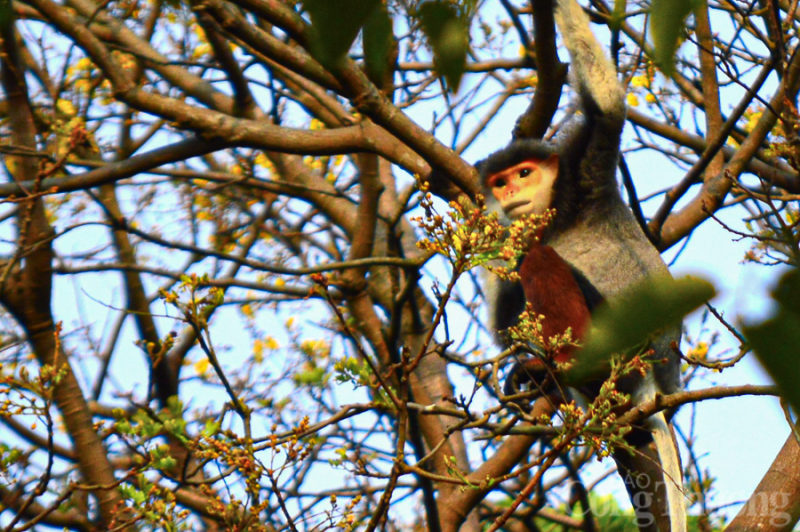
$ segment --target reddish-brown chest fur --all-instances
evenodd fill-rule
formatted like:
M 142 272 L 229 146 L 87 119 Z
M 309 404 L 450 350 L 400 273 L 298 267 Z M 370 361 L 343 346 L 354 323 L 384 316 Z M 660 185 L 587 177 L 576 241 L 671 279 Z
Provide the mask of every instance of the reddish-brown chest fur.
M 561 334 L 571 327 L 573 340 L 581 340 L 589 325 L 590 313 L 585 297 L 578 284 L 568 263 L 549 246 L 534 244 L 523 260 L 519 272 L 526 299 L 536 313 L 546 316 L 542 324 L 544 339 Z M 564 348 L 555 355 L 558 362 L 570 360 L 574 348 Z

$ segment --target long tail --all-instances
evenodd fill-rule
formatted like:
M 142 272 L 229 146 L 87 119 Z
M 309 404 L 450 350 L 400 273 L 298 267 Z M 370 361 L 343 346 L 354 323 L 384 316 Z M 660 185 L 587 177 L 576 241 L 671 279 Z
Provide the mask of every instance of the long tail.
M 647 419 L 647 427 L 651 430 L 663 472 L 669 512 L 671 532 L 687 532 L 687 519 L 682 488 L 682 476 L 678 451 L 669 426 L 666 421 L 663 412 L 659 412 Z

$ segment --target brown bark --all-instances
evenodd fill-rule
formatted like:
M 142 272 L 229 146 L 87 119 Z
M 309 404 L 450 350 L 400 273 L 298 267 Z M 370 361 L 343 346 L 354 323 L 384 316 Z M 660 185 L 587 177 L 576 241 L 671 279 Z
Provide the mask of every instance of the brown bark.
M 747 502 L 734 519 L 725 529 L 730 532 L 740 532 L 757 530 L 761 532 L 784 532 L 792 530 L 800 518 L 800 447 L 794 434 L 790 434 L 785 444 Z
M 53 399 L 62 416 L 78 460 L 79 469 L 86 484 L 90 485 L 98 501 L 101 521 L 108 526 L 121 516 L 124 503 L 116 489 L 116 478 L 102 441 L 94 429 L 93 418 L 84 395 L 70 366 L 68 354 L 60 348 L 59 325 L 55 324 L 51 310 L 53 262 L 52 239 L 54 232 L 47 219 L 42 198 L 32 197 L 20 205 L 18 212 L 19 248 L 24 256 L 16 256 L 2 265 L 3 283 L 0 287 L 0 301 L 11 313 L 26 333 L 27 339 L 40 364 L 63 372 L 63 377 L 53 388 Z M 12 23 L 1 27 L 2 49 L 0 64 L 3 88 L 9 103 L 9 118 L 14 125 L 12 137 L 13 144 L 35 150 L 37 146 L 33 115 Z M 15 177 L 21 181 L 35 181 L 38 171 L 36 158 L 17 156 Z
M 542 138 L 548 129 L 559 104 L 567 73 L 567 67 L 559 60 L 557 52 L 554 12 L 554 4 L 552 0 L 531 2 L 534 19 L 536 64 L 538 79 L 534 96 L 527 110 L 518 119 L 512 135 L 516 138 Z

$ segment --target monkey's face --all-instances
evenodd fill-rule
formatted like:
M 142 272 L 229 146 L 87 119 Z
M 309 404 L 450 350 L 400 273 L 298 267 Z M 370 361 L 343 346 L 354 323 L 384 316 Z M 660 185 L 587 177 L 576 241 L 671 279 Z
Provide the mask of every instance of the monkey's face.
M 512 219 L 531 214 L 542 215 L 551 204 L 553 193 L 553 187 L 558 174 L 558 155 L 553 155 L 544 160 L 538 159 L 530 159 L 488 176 L 487 185 L 507 215 Z

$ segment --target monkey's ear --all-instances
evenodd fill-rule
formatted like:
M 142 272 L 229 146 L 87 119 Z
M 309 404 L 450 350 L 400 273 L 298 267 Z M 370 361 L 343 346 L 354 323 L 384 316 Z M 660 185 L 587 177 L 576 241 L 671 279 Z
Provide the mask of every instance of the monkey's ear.
M 541 166 L 554 169 L 557 169 L 559 164 L 559 155 L 556 153 L 554 153 L 549 156 L 543 162 L 542 160 Z

